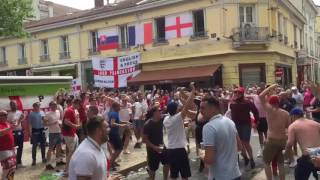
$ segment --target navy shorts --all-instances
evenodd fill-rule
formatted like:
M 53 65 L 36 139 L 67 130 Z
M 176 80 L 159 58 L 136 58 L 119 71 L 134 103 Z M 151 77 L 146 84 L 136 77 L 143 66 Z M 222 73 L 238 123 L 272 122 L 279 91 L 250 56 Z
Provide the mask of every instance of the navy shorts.
M 55 148 L 57 144 L 58 145 L 62 144 L 62 138 L 61 133 L 49 133 L 49 147 L 51 148 Z
M 250 142 L 251 134 L 251 124 L 243 124 L 239 125 L 236 125 L 236 127 L 239 137 L 241 141 Z
M 121 151 L 123 148 L 123 144 L 121 138 L 119 134 L 111 134 L 110 132 L 109 137 L 109 141 L 111 145 L 112 145 L 115 150 L 117 150 Z
M 135 129 L 143 129 L 144 125 L 144 120 L 133 120 L 133 125 Z

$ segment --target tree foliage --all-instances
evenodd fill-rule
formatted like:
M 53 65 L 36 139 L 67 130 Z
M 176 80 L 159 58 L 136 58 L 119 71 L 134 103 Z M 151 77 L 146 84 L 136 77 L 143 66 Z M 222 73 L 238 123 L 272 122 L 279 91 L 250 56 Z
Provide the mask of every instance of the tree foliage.
M 32 0 L 0 0 L 0 37 L 23 37 L 29 34 L 24 30 L 24 26 L 23 25 L 25 20 L 32 18 L 33 16 Z

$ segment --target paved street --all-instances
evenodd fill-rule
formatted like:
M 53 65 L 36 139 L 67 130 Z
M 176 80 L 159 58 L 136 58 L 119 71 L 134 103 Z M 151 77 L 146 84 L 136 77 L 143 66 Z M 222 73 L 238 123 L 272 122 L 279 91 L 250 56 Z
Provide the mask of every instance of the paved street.
M 38 150 L 37 155 L 37 159 L 39 163 L 34 167 L 31 166 L 31 147 L 29 142 L 26 142 L 25 145 L 23 157 L 23 161 L 27 168 L 17 170 L 16 174 L 15 179 L 24 180 L 31 180 L 38 179 L 47 180 L 52 178 L 52 180 L 62 179 L 64 178 L 53 177 L 54 171 L 46 171 L 44 166 L 41 162 L 40 149 Z M 131 155 L 122 155 L 119 164 L 121 165 L 119 170 L 123 172 L 127 172 L 128 176 L 126 179 L 131 180 L 136 180 L 145 179 L 148 177 L 147 172 L 145 169 L 146 153 L 144 148 L 140 149 L 131 149 Z M 196 157 L 195 152 L 194 139 L 191 138 L 191 147 L 190 162 L 192 170 L 192 179 L 206 179 L 206 175 L 203 173 L 198 173 L 198 168 L 199 162 Z M 248 167 L 244 167 L 242 159 L 240 162 L 241 170 L 243 174 L 243 179 L 251 179 L 261 171 L 263 166 L 261 159 L 256 160 L 257 169 L 252 170 Z M 255 154 L 257 153 L 259 146 L 257 134 L 253 134 L 252 142 L 254 153 Z M 157 179 L 162 179 L 162 170 L 158 170 Z M 254 179 L 258 180 L 264 179 L 264 174 Z M 60 167 L 55 170 L 58 171 L 64 168 Z M 133 141 L 131 144 L 131 148 L 133 147 Z

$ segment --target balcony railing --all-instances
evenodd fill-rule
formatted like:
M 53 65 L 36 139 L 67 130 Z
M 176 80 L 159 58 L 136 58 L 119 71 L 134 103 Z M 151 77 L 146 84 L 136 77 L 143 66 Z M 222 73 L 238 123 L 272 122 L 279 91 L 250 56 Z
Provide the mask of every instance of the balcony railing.
M 18 64 L 20 65 L 27 64 L 27 58 L 18 58 Z
M 47 54 L 43 55 L 41 55 L 40 58 L 41 63 L 42 62 L 49 61 L 50 60 L 50 56 Z
M 234 28 L 233 31 L 232 39 L 233 41 L 233 47 L 235 48 L 239 48 L 246 45 L 251 45 L 255 44 L 260 45 L 268 45 L 270 41 L 269 27 L 245 27 L 243 28 Z
M 153 40 L 153 45 L 157 45 L 168 44 L 168 40 L 164 37 L 158 37 L 158 38 Z
M 194 40 L 207 39 L 209 38 L 208 33 L 207 31 L 197 31 L 199 32 L 194 32 L 194 33 L 190 38 L 190 40 Z
M 100 54 L 100 50 L 99 52 L 98 48 L 89 48 L 88 51 L 89 55 L 96 55 Z
M 5 60 L 0 60 L 0 67 L 3 67 L 8 66 L 7 61 Z
M 63 52 L 59 53 L 60 60 L 61 59 L 70 59 L 70 52 Z
M 120 43 L 118 49 L 118 51 L 123 51 L 130 50 L 130 48 L 129 44 L 125 43 Z

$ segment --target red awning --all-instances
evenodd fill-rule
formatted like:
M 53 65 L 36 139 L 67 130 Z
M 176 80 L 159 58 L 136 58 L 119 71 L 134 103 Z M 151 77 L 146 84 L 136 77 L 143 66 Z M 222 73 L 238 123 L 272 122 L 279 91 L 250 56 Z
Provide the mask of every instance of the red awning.
M 162 83 L 166 83 L 179 82 L 187 80 L 194 80 L 206 78 L 213 76 L 213 74 L 217 71 L 220 66 L 221 65 L 209 65 L 207 66 L 189 67 L 185 68 L 171 69 L 162 70 L 148 71 L 143 71 L 135 77 L 128 81 L 129 85 L 140 84 L 151 84 L 155 83 L 157 84 Z

